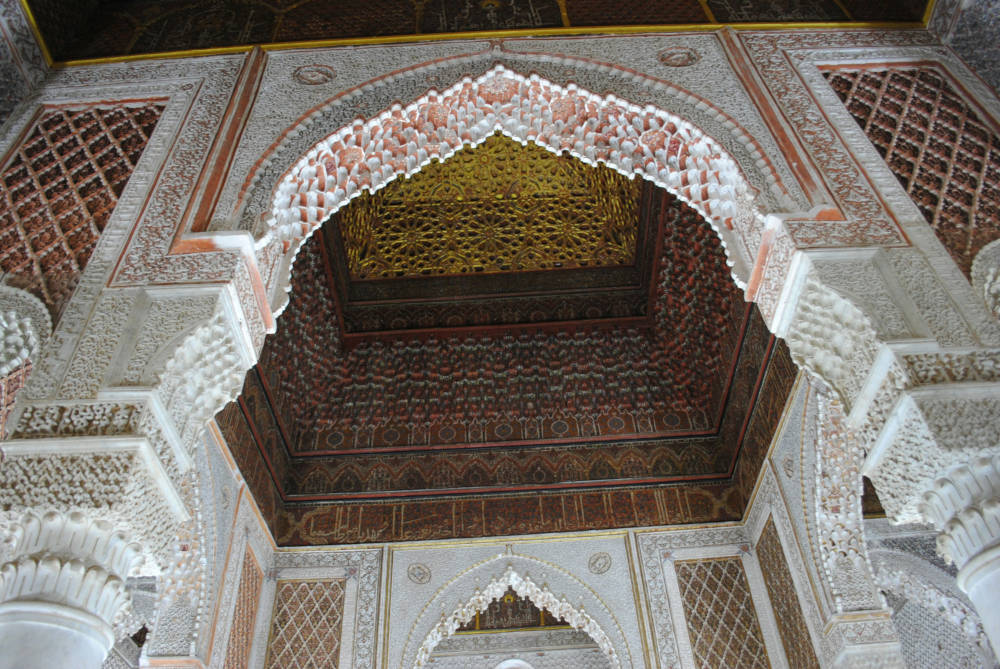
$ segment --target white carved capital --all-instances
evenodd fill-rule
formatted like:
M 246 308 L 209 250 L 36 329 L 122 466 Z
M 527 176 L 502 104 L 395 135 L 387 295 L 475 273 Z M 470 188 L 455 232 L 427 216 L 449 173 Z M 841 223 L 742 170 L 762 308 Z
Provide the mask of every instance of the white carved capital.
M 957 466 L 935 480 L 932 488 L 924 493 L 920 508 L 922 515 L 939 529 L 941 533 L 938 538 L 939 551 L 961 568 L 985 548 L 1000 541 L 1000 454 L 978 458 L 970 463 Z
M 79 510 L 66 512 L 51 509 L 46 511 L 28 510 L 7 526 L 7 543 L 12 555 L 0 568 L 0 668 L 31 666 L 91 668 L 100 663 L 114 642 L 117 627 L 127 615 L 130 603 L 124 580 L 143 560 L 142 547 L 114 523 Z
M 82 513 L 92 519 L 99 519 L 130 536 L 141 544 L 151 570 L 168 562 L 172 553 L 171 544 L 178 527 L 191 516 L 148 441 L 129 437 L 101 437 L 70 439 L 18 439 L 4 443 L 5 460 L 0 468 L 0 505 L 10 519 L 23 512 L 37 514 L 49 509 L 57 509 L 67 513 Z M 19 550 L 8 542 L 7 550 Z
M 43 601 L 78 609 L 97 617 L 110 627 L 124 610 L 128 600 L 124 580 L 142 561 L 142 547 L 114 524 L 80 511 L 62 512 L 51 510 L 42 513 L 32 510 L 24 513 L 11 527 L 13 557 L 0 567 L 0 612 L 5 603 L 13 601 Z

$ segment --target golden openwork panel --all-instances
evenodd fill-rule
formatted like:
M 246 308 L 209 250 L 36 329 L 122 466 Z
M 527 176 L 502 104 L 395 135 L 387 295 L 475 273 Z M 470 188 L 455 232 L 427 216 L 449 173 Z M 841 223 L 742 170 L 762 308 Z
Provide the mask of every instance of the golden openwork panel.
M 453 274 L 514 272 L 564 268 L 627 265 L 634 263 L 638 233 L 640 183 L 603 166 L 594 168 L 567 156 L 557 156 L 534 144 L 525 146 L 498 134 L 477 147 L 463 149 L 444 162 L 433 162 L 411 178 L 396 180 L 374 194 L 365 193 L 335 216 L 352 279 L 368 279 Z

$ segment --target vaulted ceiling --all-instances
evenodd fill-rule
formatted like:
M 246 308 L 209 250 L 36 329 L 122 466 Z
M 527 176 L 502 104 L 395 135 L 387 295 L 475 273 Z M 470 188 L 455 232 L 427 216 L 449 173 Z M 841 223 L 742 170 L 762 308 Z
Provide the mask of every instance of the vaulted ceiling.
M 742 0 L 672 0 L 665 2 L 582 0 L 342 0 L 333 3 L 322 0 L 115 0 L 106 3 L 95 0 L 27 0 L 48 49 L 57 61 L 198 49 L 321 40 L 404 37 L 482 31 L 594 30 L 620 27 L 707 24 L 834 22 L 892 22 L 913 26 L 923 20 L 928 0 L 773 0 L 766 2 L 746 2 Z
M 218 423 L 280 543 L 303 544 L 472 536 L 739 519 L 795 375 L 795 366 L 733 283 L 719 239 L 707 223 L 665 190 L 495 135 L 483 144 L 354 201 L 329 219 L 301 250 L 294 266 L 292 298 L 237 401 L 220 413 Z

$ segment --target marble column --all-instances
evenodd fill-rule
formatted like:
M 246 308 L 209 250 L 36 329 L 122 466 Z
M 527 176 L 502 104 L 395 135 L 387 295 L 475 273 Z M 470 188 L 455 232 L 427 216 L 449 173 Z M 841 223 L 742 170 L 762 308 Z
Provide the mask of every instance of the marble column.
M 0 569 L 0 669 L 99 669 L 114 641 L 113 624 L 128 602 L 124 579 L 142 560 L 141 547 L 110 523 L 83 512 L 38 511 L 28 510 L 9 526 L 10 548 Z
M 970 464 L 955 467 L 936 479 L 933 489 L 924 493 L 921 511 L 939 529 L 938 548 L 942 554 L 953 561 L 958 569 L 957 582 L 973 603 L 996 655 L 1000 658 L 1000 455 L 979 457 Z

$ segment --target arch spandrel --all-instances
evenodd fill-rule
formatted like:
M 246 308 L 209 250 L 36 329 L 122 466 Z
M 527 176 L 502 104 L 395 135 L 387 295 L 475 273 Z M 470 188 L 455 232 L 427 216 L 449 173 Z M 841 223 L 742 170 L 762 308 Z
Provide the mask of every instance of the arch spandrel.
M 690 122 L 650 106 L 641 108 L 612 96 L 598 96 L 574 85 L 559 87 L 535 75 L 526 77 L 499 65 L 475 80 L 467 77 L 442 92 L 432 91 L 407 106 L 397 104 L 367 122 L 357 121 L 317 142 L 284 176 L 274 190 L 272 206 L 257 244 L 257 257 L 265 276 L 271 276 L 270 294 L 279 312 L 297 247 L 331 214 L 365 190 L 374 191 L 397 177 L 411 175 L 434 159 L 446 160 L 463 146 L 477 146 L 496 131 L 520 143 L 532 142 L 554 153 L 566 152 L 589 165 L 603 163 L 629 177 L 642 177 L 673 193 L 704 216 L 722 238 L 734 280 L 743 288 L 751 281 L 751 269 L 768 229 L 777 225 L 777 219 L 766 219 L 756 204 L 758 192 L 732 156 L 722 146 Z
M 567 87 L 574 82 L 592 82 L 587 89 L 612 94 L 641 106 L 651 105 L 690 121 L 726 148 L 745 172 L 769 211 L 805 212 L 815 205 L 806 195 L 774 140 L 760 138 L 761 122 L 752 108 L 723 107 L 673 80 L 639 73 L 629 67 L 579 56 L 510 51 L 502 40 L 481 51 L 445 56 L 401 68 L 351 86 L 320 102 L 311 97 L 308 110 L 287 99 L 261 99 L 260 104 L 287 125 L 274 130 L 273 120 L 263 121 L 253 128 L 254 140 L 237 159 L 237 164 L 249 166 L 230 176 L 209 229 L 222 230 L 235 226 L 244 230 L 260 232 L 261 218 L 267 218 L 273 187 L 295 162 L 333 129 L 348 126 L 355 120 L 374 118 L 396 101 L 405 104 L 427 93 L 430 86 L 445 87 L 451 82 L 480 77 L 498 65 Z M 740 87 L 738 76 L 731 72 L 729 85 Z M 485 43 L 468 43 L 472 49 Z

